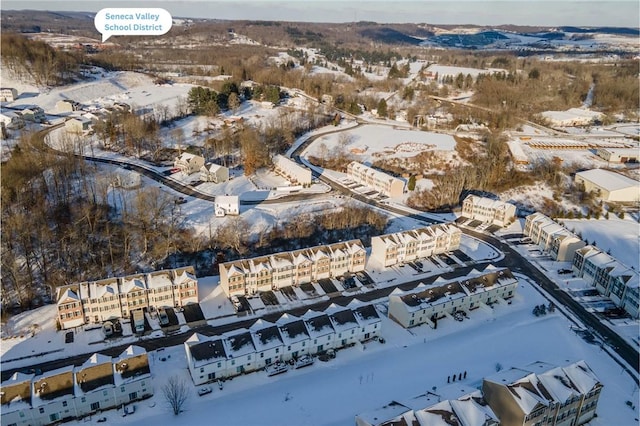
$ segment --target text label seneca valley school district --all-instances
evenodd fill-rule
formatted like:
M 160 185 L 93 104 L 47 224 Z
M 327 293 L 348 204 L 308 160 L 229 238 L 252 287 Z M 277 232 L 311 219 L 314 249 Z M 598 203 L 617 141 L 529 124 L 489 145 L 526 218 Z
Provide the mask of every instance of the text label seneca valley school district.
M 162 31 L 162 25 L 158 24 L 130 23 L 124 23 L 121 21 L 152 21 L 157 22 L 160 16 L 159 14 L 154 14 L 146 12 L 148 13 L 122 14 L 115 14 L 105 13 L 105 20 L 120 21 L 119 23 L 115 24 L 105 23 L 104 30 L 108 32 L 119 31 Z

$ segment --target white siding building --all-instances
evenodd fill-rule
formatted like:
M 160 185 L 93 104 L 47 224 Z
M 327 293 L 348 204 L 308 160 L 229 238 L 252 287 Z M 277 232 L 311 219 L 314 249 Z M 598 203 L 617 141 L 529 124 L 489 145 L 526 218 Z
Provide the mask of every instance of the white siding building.
M 312 355 L 343 347 L 356 342 L 364 342 L 380 335 L 381 320 L 374 306 L 357 303 L 353 309 L 332 304 L 325 313 L 308 311 L 301 318 L 284 313 L 275 324 L 259 319 L 247 329 L 238 329 L 219 336 L 207 337 L 197 333 L 193 334 L 184 344 L 189 372 L 195 384 L 199 385 L 216 380 L 223 379 L 263 368 L 274 363 L 294 360 L 308 354 Z
M 503 300 L 508 299 L 514 296 L 518 285 L 518 281 L 507 268 L 489 272 L 494 267 L 490 266 L 482 273 L 473 270 L 469 275 L 448 282 L 438 281 L 428 286 L 421 284 L 414 289 L 406 292 L 396 289 L 390 294 L 388 316 L 401 325 L 406 328 L 428 323 L 432 327 L 437 327 L 437 320 L 453 314 L 457 311 L 468 311 Z
M 405 181 L 401 179 L 392 176 L 386 173 L 379 171 L 360 163 L 353 161 L 347 167 L 347 175 L 356 182 L 373 189 L 389 197 L 399 197 L 404 193 Z
M 416 259 L 428 257 L 437 254 L 444 253 L 458 249 L 460 245 L 460 240 L 462 233 L 459 228 L 451 224 L 437 224 L 418 229 L 372 237 L 371 242 L 371 258 L 384 267 L 412 261 Z
M 214 207 L 214 213 L 216 217 L 223 217 L 227 215 L 239 215 L 239 196 L 215 196 Z
M 310 185 L 312 182 L 312 174 L 311 170 L 298 164 L 295 162 L 281 155 L 276 155 L 273 159 L 274 171 L 289 180 L 293 185 Z
M 462 216 L 470 219 L 479 220 L 485 223 L 489 223 L 503 227 L 508 225 L 515 220 L 516 210 L 516 206 L 510 203 L 490 199 L 485 197 L 481 197 L 473 195 L 469 195 L 464 199 L 462 207 Z
M 0 88 L 0 101 L 3 102 L 11 102 L 15 101 L 18 97 L 18 92 L 15 88 L 11 88 L 3 87 L 5 88 Z
M 575 182 L 584 186 L 585 191 L 595 193 L 597 197 L 605 201 L 624 202 L 638 202 L 640 199 L 640 182 L 611 171 L 600 169 L 594 169 L 576 173 L 575 178 Z
M 37 376 L 17 373 L 0 385 L 1 405 L 1 424 L 6 425 L 40 425 L 57 424 L 61 421 L 79 418 L 146 398 L 153 395 L 153 384 L 146 351 L 139 346 L 130 346 L 116 358 L 94 353 L 83 365 L 76 367 L 70 366 L 47 372 Z
M 175 159 L 174 163 L 174 167 L 180 169 L 182 173 L 189 175 L 200 171 L 204 165 L 204 157 L 185 152 L 184 152 Z
M 527 236 L 544 251 L 546 252 L 555 260 L 563 262 L 572 260 L 576 251 L 586 245 L 580 238 L 547 216 L 540 213 L 535 213 L 526 217 L 523 233 Z
M 205 182 L 222 183 L 229 180 L 229 168 L 217 164 L 211 163 L 207 163 L 200 168 L 201 180 Z
M 596 154 L 604 160 L 613 163 L 636 163 L 640 161 L 640 151 L 636 148 L 597 148 Z

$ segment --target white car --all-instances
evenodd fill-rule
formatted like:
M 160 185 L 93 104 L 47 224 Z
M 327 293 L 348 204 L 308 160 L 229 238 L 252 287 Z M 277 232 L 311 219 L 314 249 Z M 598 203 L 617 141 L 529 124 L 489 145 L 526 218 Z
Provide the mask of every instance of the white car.
M 198 395 L 201 396 L 211 393 L 212 391 L 211 387 L 207 386 L 206 386 L 198 389 Z

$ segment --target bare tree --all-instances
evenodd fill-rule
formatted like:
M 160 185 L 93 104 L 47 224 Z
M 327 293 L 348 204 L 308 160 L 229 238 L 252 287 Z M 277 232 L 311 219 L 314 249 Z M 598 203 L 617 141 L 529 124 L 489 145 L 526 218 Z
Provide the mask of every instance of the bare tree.
M 170 377 L 163 387 L 162 390 L 164 397 L 166 401 L 173 411 L 174 415 L 179 415 L 190 396 L 190 393 L 188 384 L 184 379 L 175 375 Z

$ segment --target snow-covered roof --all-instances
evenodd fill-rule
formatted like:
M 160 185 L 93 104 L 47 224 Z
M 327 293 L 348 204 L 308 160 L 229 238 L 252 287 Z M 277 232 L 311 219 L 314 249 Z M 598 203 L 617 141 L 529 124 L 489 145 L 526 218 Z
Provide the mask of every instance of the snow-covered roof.
M 94 353 L 91 357 L 84 362 L 80 367 L 80 369 L 94 366 L 107 363 L 111 364 L 112 362 L 112 358 L 108 356 L 98 353 Z
M 218 204 L 223 204 L 227 205 L 232 204 L 238 205 L 239 203 L 239 196 L 235 195 L 230 196 L 228 195 L 216 195 L 215 198 L 215 203 Z
M 120 360 L 145 354 L 148 352 L 142 347 L 135 345 L 130 345 L 119 355 L 118 359 L 120 359 Z
M 613 191 L 634 187 L 640 189 L 640 182 L 637 181 L 615 172 L 601 169 L 594 169 L 575 173 L 576 177 L 580 177 L 585 180 L 587 180 L 600 187 L 610 192 Z
M 148 284 L 149 288 L 155 288 L 170 287 L 173 285 L 169 271 L 159 271 L 152 273 L 148 274 L 147 279 Z

